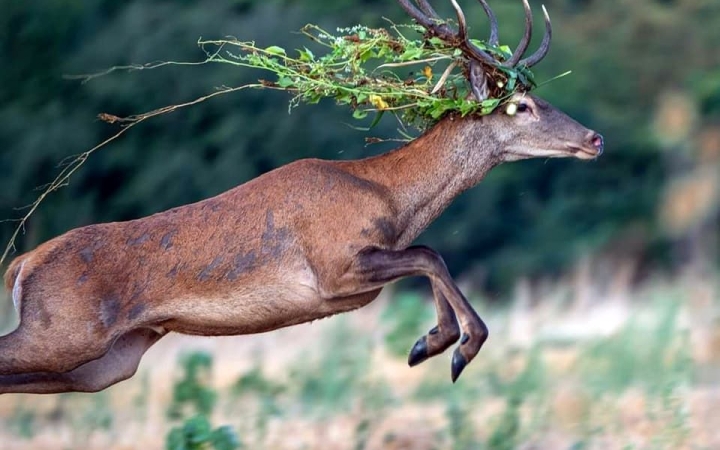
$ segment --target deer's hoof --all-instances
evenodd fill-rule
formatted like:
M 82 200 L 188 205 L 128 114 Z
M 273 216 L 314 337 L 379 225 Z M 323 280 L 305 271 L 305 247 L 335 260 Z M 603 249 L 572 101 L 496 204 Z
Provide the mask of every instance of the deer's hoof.
M 411 350 L 408 359 L 408 363 L 411 367 L 419 364 L 429 358 L 427 340 L 427 336 L 422 336 L 415 344 Z
M 464 356 L 460 352 L 459 348 L 454 351 L 453 357 L 451 363 L 451 375 L 452 381 L 454 384 L 466 366 L 468 362 Z

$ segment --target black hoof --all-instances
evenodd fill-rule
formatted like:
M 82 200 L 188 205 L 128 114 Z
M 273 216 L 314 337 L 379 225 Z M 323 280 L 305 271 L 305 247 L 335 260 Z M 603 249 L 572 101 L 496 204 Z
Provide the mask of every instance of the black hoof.
M 454 384 L 466 366 L 467 362 L 464 356 L 460 353 L 459 349 L 456 349 L 453 355 L 451 366 L 451 375 L 452 381 Z
M 425 335 L 417 341 L 411 350 L 408 359 L 408 363 L 411 367 L 416 365 L 428 359 L 427 339 Z

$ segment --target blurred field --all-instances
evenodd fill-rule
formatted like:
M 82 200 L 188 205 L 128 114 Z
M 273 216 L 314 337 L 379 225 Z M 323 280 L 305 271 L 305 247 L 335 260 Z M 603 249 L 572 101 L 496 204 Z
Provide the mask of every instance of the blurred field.
M 0 397 L 0 449 L 112 449 L 163 448 L 165 436 L 173 423 L 166 414 L 178 372 L 177 360 L 182 353 L 200 349 L 215 358 L 210 382 L 220 397 L 211 422 L 233 426 L 245 448 L 256 449 L 706 449 L 720 448 L 720 286 L 717 276 L 686 276 L 672 282 L 657 279 L 631 291 L 620 278 L 601 283 L 590 282 L 594 268 L 582 267 L 562 283 L 519 283 L 510 307 L 489 307 L 483 298 L 472 299 L 491 328 L 491 339 L 455 385 L 449 380 L 449 352 L 410 369 L 402 354 L 435 322 L 432 305 L 418 295 L 398 292 L 386 295 L 368 307 L 348 314 L 263 335 L 210 339 L 170 335 L 148 352 L 136 377 L 99 394 L 42 396 L 8 395 Z

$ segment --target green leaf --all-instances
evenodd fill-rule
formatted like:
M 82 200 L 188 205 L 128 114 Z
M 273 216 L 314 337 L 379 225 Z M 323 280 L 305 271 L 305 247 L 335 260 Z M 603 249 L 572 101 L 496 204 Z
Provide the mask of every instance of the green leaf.
M 358 119 L 363 119 L 367 117 L 369 111 L 361 109 L 355 109 L 357 110 L 353 111 L 353 118 Z
M 445 103 L 441 103 L 439 102 L 432 106 L 430 110 L 430 116 L 434 119 L 438 119 L 446 112 L 450 109 L 452 108 Z
M 309 48 L 304 47 L 303 50 L 298 50 L 300 60 L 306 62 L 310 62 L 315 60 L 314 55 L 311 50 L 307 49 Z
M 470 39 L 471 42 L 481 50 L 485 51 L 489 49 L 488 45 L 483 41 L 482 40 L 474 39 Z
M 429 39 L 429 43 L 433 45 L 435 47 L 443 47 L 445 44 L 443 40 L 437 37 L 433 37 Z M 483 45 L 482 43 L 478 43 L 478 46 Z M 470 40 L 474 42 L 476 41 L 474 40 Z
M 378 111 L 375 116 L 372 123 L 370 124 L 369 129 L 371 129 L 375 127 L 380 121 L 385 111 L 383 109 L 382 111 Z
M 400 61 L 407 61 L 416 59 L 420 59 L 421 56 L 423 51 L 421 48 L 410 48 L 406 50 L 399 57 Z
M 464 116 L 476 109 L 476 103 L 463 100 L 461 100 L 457 106 L 457 108 L 460 112 L 462 116 Z
M 335 100 L 338 105 L 341 105 L 352 104 L 353 100 L 353 95 L 347 92 L 340 92 L 342 93 L 338 93 L 335 97 Z
M 287 77 L 282 77 L 278 80 L 277 84 L 282 88 L 287 88 L 294 85 L 294 81 L 291 78 Z
M 360 54 L 359 57 L 360 61 L 365 62 L 370 59 L 375 55 L 374 51 L 371 47 Z
M 480 113 L 484 115 L 489 114 L 500 104 L 501 100 L 502 99 L 488 99 L 481 102 L 481 106 Z
M 509 58 L 512 54 L 512 51 L 508 45 L 502 45 L 496 48 L 498 49 L 505 58 Z
M 534 75 L 534 73 L 529 70 L 525 69 L 524 68 L 523 72 L 527 78 L 530 83 L 531 86 L 534 87 L 537 85 Z
M 266 48 L 265 47 L 265 51 L 270 54 L 275 55 L 282 56 L 286 56 L 286 51 L 282 47 L 276 46 L 270 46 Z
M 532 72 L 526 68 L 522 68 L 518 70 L 518 78 L 522 84 L 526 86 L 531 88 L 537 86 Z

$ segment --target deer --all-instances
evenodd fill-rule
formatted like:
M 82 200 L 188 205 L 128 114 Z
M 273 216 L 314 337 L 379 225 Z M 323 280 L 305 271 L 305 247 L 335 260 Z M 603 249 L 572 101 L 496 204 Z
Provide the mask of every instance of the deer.
M 143 354 L 168 333 L 208 336 L 257 334 L 308 322 L 360 308 L 372 302 L 386 285 L 406 277 L 424 277 L 429 280 L 438 323 L 412 345 L 407 362 L 413 367 L 457 344 L 451 359 L 451 380 L 455 382 L 489 337 L 488 328 L 451 277 L 441 255 L 430 247 L 411 244 L 419 235 L 460 193 L 477 185 L 492 168 L 502 163 L 532 158 L 572 157 L 583 160 L 594 160 L 604 151 L 604 138 L 530 92 L 518 91 L 503 105 L 487 115 L 449 113 L 414 140 L 381 155 L 346 161 L 301 159 L 275 169 L 216 196 L 135 220 L 95 224 L 73 229 L 12 260 L 3 279 L 21 320 L 16 329 L 0 338 L 0 393 L 97 392 L 134 375 Z M 544 58 L 550 47 L 552 31 L 549 15 L 543 6 L 545 33 L 538 49 L 524 59 L 532 34 L 532 10 L 524 0 L 525 29 L 518 46 L 507 59 L 483 50 L 469 39 L 464 13 L 455 0 L 451 1 L 457 15 L 457 25 L 441 19 L 427 0 L 398 0 L 401 8 L 431 36 L 461 50 L 473 100 L 484 101 L 496 84 L 490 73 L 498 67 L 532 67 Z M 497 19 L 485 0 L 478 0 L 490 22 L 489 45 L 498 45 Z

